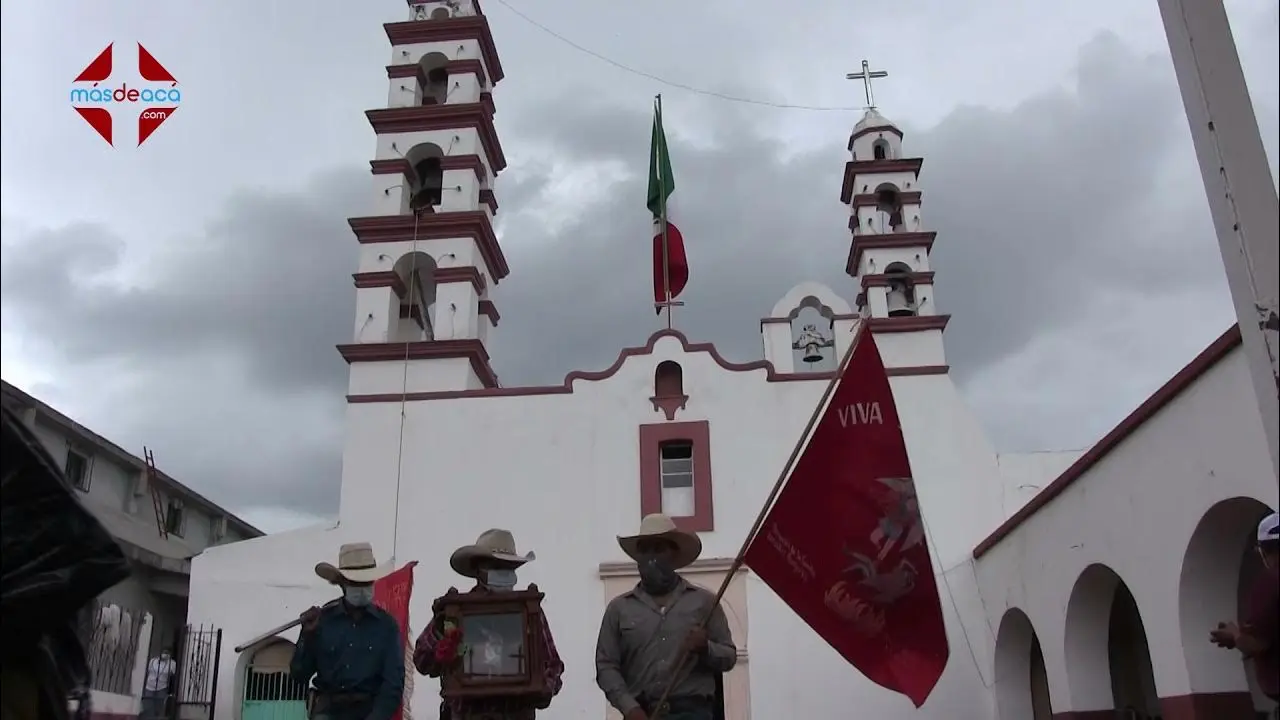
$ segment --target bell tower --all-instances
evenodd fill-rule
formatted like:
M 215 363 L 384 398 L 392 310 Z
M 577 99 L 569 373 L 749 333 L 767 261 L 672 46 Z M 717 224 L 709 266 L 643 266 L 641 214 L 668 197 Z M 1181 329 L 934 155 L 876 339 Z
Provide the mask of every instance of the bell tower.
M 488 23 L 477 0 L 408 1 L 408 20 L 383 25 L 391 46 L 387 107 L 365 111 L 376 136 L 371 214 L 348 219 L 360 247 L 358 272 L 354 274 L 357 307 L 353 341 L 337 347 L 350 366 L 349 393 L 375 396 L 494 388 L 499 384 L 489 362 L 488 341 L 500 318 L 490 293 L 510 271 L 492 225 L 498 206 L 491 183 L 507 163 L 493 125 L 495 110 L 492 89 L 504 76 Z
M 846 76 L 864 81 L 866 90 L 866 113 L 854 127 L 848 143 L 851 159 L 846 165 L 841 195 L 842 202 L 850 206 L 851 247 L 845 271 L 858 282 L 857 310 L 870 316 L 870 328 L 876 333 L 887 366 L 894 367 L 945 367 L 942 334 L 951 316 L 939 313 L 935 301 L 930 255 L 936 234 L 924 225 L 921 214 L 922 194 L 918 182 L 923 159 L 904 155 L 902 130 L 878 112 L 871 89 L 871 79 L 887 76 L 885 71 L 872 71 L 864 60 L 861 72 Z

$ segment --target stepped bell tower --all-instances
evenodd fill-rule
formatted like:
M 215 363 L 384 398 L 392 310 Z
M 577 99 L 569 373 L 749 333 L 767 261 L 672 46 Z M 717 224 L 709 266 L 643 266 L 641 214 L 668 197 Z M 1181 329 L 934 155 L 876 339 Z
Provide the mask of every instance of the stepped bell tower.
M 489 362 L 488 340 L 500 317 L 489 293 L 510 272 L 492 225 L 498 206 L 491 186 L 506 161 L 493 124 L 495 109 L 491 90 L 504 76 L 488 24 L 477 0 L 409 1 L 409 20 L 383 25 L 392 47 L 387 106 L 365 112 L 377 138 L 375 158 L 370 162 L 373 178 L 373 210 L 369 216 L 348 219 L 360 246 L 358 273 L 354 274 L 357 304 L 353 342 L 337 347 L 350 366 L 349 393 L 372 396 L 455 391 L 495 387 L 499 384 Z
M 862 72 L 847 76 L 865 81 L 867 108 L 862 118 L 854 127 L 847 146 L 852 156 L 845 169 L 840 200 L 850 206 L 851 247 L 845 271 L 858 282 L 857 310 L 867 313 L 888 367 L 945 368 L 942 334 L 951 316 L 939 313 L 936 306 L 930 256 L 936 233 L 926 229 L 921 213 L 922 194 L 918 182 L 923 159 L 904 156 L 901 129 L 880 114 L 874 104 L 870 80 L 888 75 L 883 71 L 871 71 L 865 60 Z

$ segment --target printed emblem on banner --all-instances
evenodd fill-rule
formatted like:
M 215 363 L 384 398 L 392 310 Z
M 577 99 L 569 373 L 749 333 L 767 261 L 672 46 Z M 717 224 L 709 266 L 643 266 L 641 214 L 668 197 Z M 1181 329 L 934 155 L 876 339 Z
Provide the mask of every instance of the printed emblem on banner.
M 826 606 L 867 637 L 879 635 L 885 628 L 885 609 L 912 591 L 920 570 L 902 554 L 924 542 L 924 532 L 912 478 L 879 478 L 878 482 L 883 489 L 877 497 L 882 514 L 875 528 L 866 538 L 846 542 L 842 551 L 852 563 L 841 573 L 843 577 L 828 590 L 824 597 Z M 893 553 L 897 562 L 888 557 Z

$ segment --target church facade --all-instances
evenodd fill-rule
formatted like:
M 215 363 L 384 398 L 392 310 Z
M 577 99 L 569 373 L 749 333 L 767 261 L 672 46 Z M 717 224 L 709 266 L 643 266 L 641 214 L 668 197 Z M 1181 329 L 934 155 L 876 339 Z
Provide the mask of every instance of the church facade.
M 522 282 L 509 266 L 492 226 L 498 206 L 492 183 L 507 163 L 493 121 L 502 66 L 479 1 L 410 2 L 411 19 L 384 26 L 391 45 L 387 107 L 366 112 L 376 135 L 371 215 L 350 219 L 358 261 L 353 339 L 337 348 L 350 365 L 339 521 L 333 526 L 302 529 L 210 549 L 193 560 L 189 618 L 224 631 L 218 683 L 218 718 L 241 718 L 247 677 L 286 656 L 297 630 L 263 638 L 263 631 L 335 596 L 311 571 L 345 542 L 369 541 L 381 559 L 417 563 L 409 631 L 420 631 L 435 596 L 466 582 L 448 569 L 448 554 L 492 526 L 512 529 L 521 551 L 534 550 L 538 559 L 520 570 L 520 585 L 533 582 L 547 593 L 545 608 L 566 666 L 564 689 L 543 718 L 610 718 L 594 679 L 594 643 L 605 603 L 637 581 L 615 537 L 633 532 L 644 514 L 661 510 L 701 536 L 705 552 L 685 576 L 714 590 L 718 587 L 860 323 L 868 323 L 888 367 L 931 545 L 952 651 L 947 672 L 923 709 L 864 680 L 747 570 L 734 576 L 724 600 L 740 659 L 725 684 L 730 719 L 849 716 L 959 720 L 1038 718 L 1047 692 L 1055 713 L 1091 709 L 1103 686 L 1074 692 L 1061 663 L 1061 615 L 1051 591 L 1074 570 L 1059 554 L 1064 526 L 1053 507 L 1090 517 L 1093 505 L 1068 504 L 1091 483 L 1136 482 L 1086 479 L 1044 501 L 1053 478 L 1089 459 L 1072 452 L 998 455 L 950 379 L 943 338 L 948 319 L 935 301 L 930 254 L 938 235 L 925 220 L 920 158 L 911 157 L 898 127 L 871 108 L 852 130 L 840 200 L 850 208 L 849 299 L 818 283 L 800 282 L 759 321 L 764 357 L 750 363 L 730 363 L 711 346 L 666 329 L 621 350 L 612 366 L 570 372 L 560 384 L 544 387 L 502 387 L 489 361 L 490 340 L 499 330 L 500 282 Z M 1188 517 L 1225 491 L 1275 505 L 1275 488 L 1246 479 L 1199 494 L 1180 510 Z M 415 718 L 435 717 L 438 684 L 418 677 L 411 707 Z M 1133 552 L 1120 538 L 1098 550 L 1097 559 Z M 1219 685 L 1247 691 L 1240 662 L 1225 660 L 1240 678 Z M 1044 672 L 1032 672 L 1033 644 L 1043 657 Z M 1034 632 L 1005 629 L 1022 616 Z M 1139 532 L 1142 515 L 1115 532 Z M 1161 492 L 1153 479 L 1132 492 Z M 1242 430 L 1244 450 L 1258 452 Z

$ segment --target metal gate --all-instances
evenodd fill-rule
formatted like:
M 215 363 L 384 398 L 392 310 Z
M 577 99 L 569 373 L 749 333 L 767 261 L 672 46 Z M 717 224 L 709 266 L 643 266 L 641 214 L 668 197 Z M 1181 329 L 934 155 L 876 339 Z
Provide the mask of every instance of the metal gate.
M 242 720 L 307 720 L 306 696 L 306 685 L 294 679 L 289 670 L 289 664 L 295 646 L 285 640 L 258 648 L 254 653 L 246 670 L 242 703 Z
M 161 717 L 170 720 L 207 720 L 213 718 L 216 708 L 216 695 L 223 633 L 221 629 L 203 625 L 187 625 L 179 630 L 171 641 L 162 634 L 157 634 L 153 647 L 160 647 L 171 651 L 174 660 L 173 673 L 164 702 Z

